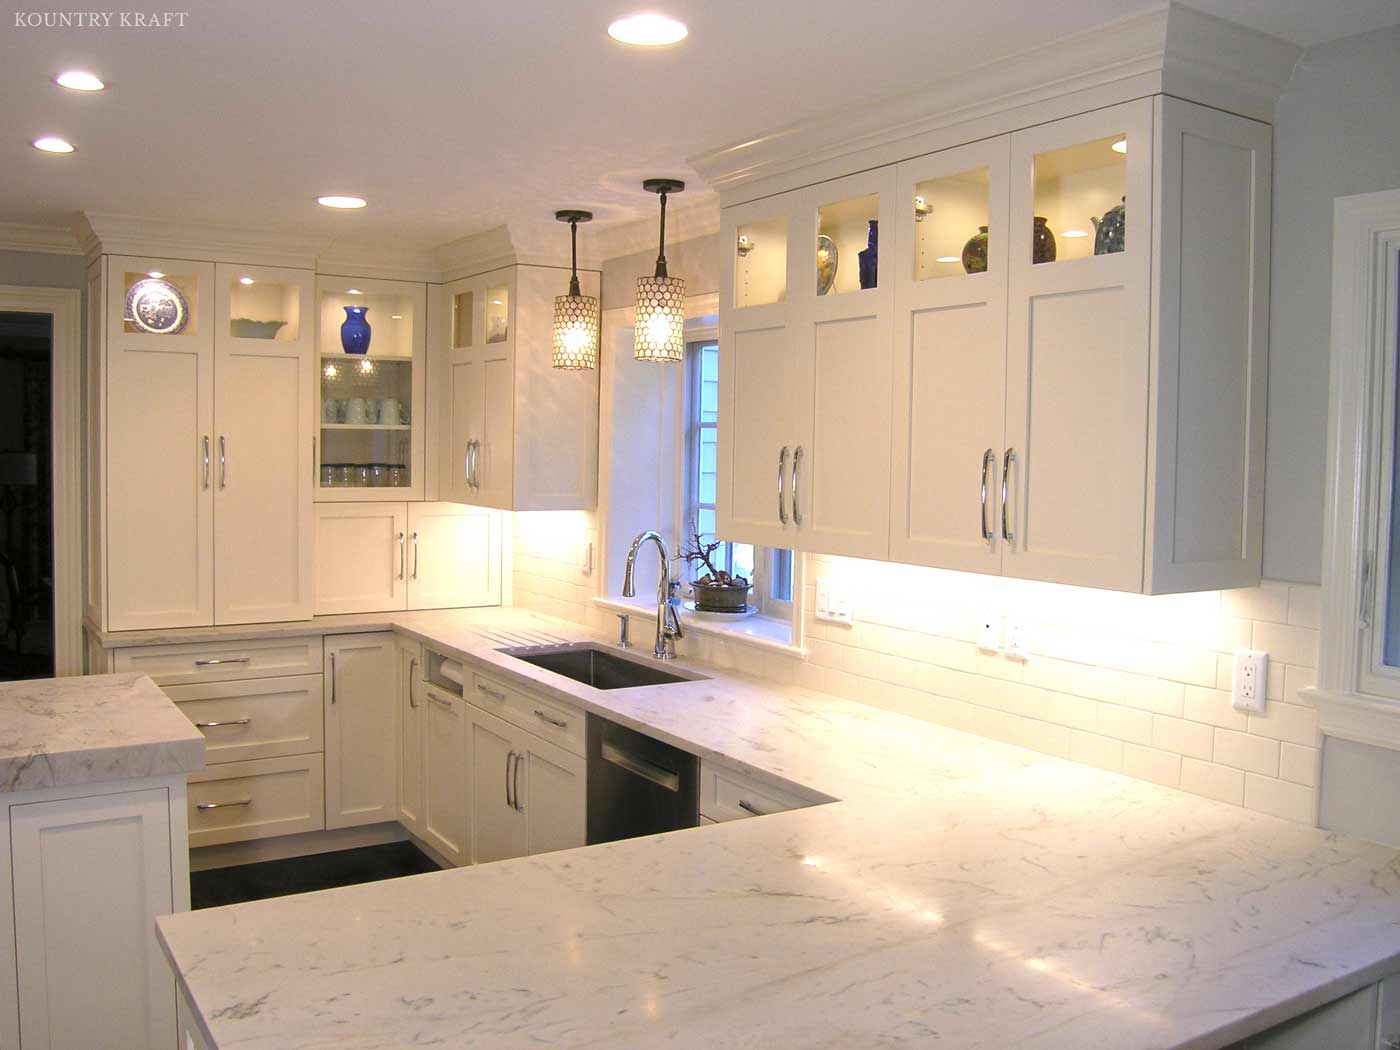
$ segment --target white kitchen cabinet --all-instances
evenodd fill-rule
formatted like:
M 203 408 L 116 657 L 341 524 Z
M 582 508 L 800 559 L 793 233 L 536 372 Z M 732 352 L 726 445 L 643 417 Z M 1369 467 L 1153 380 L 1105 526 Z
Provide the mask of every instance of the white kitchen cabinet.
M 463 700 L 431 686 L 425 686 L 422 693 L 423 744 L 423 801 L 421 837 L 447 860 L 458 865 L 471 863 L 472 790 L 468 706 Z
M 185 843 L 183 778 L 163 778 L 120 785 L 89 785 L 84 789 L 58 789 L 7 796 L 0 833 L 0 913 L 7 964 L 0 964 L 0 1045 L 11 1047 L 174 1047 L 176 1036 L 176 989 L 155 934 L 155 917 L 189 908 L 188 871 Z
M 210 765 L 205 771 L 189 776 L 189 844 L 191 849 L 323 830 L 326 826 L 325 788 L 326 782 L 324 754 L 319 752 L 243 761 L 226 761 Z
M 206 737 L 206 765 L 323 752 L 322 677 L 319 673 L 285 678 L 276 677 L 167 687 L 163 690 Z
M 296 319 L 310 309 L 310 272 L 103 255 L 95 287 L 105 284 L 105 297 L 92 308 L 106 310 L 106 326 L 94 326 L 103 343 L 93 351 L 95 475 L 90 495 L 95 503 L 90 558 L 97 568 L 90 580 L 90 604 L 108 630 L 281 621 L 311 615 L 312 388 L 314 363 L 309 330 Z M 188 315 L 183 329 L 167 336 L 142 333 L 126 316 L 126 299 L 132 287 L 155 273 L 181 291 Z
M 481 863 L 581 846 L 586 842 L 585 759 L 543 740 L 474 705 L 468 705 L 469 764 L 471 780 L 473 861 Z
M 443 503 L 375 503 L 317 504 L 316 587 L 317 614 L 353 613 L 500 604 L 501 597 L 501 518 L 496 511 Z
M 728 247 L 721 289 L 721 411 L 717 530 L 724 539 L 1153 594 L 1248 585 L 1259 579 L 1267 323 L 1270 131 L 1267 124 L 1158 95 L 1103 108 L 724 209 L 720 242 Z M 854 288 L 852 225 L 879 216 L 881 235 L 877 287 Z M 815 294 L 819 232 L 837 249 L 837 274 L 826 294 Z M 966 273 L 959 243 L 987 226 L 985 270 L 971 256 Z M 1125 215 L 1125 236 L 1095 252 L 1095 224 Z M 1057 250 L 1035 256 L 1041 219 Z
M 701 817 L 715 823 L 768 815 L 831 801 L 823 796 L 810 795 L 779 787 L 711 761 L 704 761 L 701 766 L 700 779 L 699 810 Z
M 567 276 L 554 267 L 516 265 L 451 282 L 443 287 L 445 348 L 438 380 L 449 398 L 441 425 L 440 491 L 445 500 L 507 510 L 593 509 L 597 494 L 598 370 L 557 370 L 551 367 L 553 299 L 567 289 Z M 584 295 L 599 296 L 600 273 L 585 270 L 578 273 Z
M 1372 985 L 1245 1040 L 1229 1050 L 1389 1050 L 1388 1046 L 1377 1039 L 1377 1010 L 1378 986 Z
M 388 632 L 325 637 L 325 766 L 326 828 L 342 828 L 396 819 L 396 736 L 398 685 L 396 636 Z
M 397 794 L 398 820 L 408 831 L 420 837 L 424 835 L 425 748 L 426 744 L 425 731 L 424 671 L 421 644 L 398 637 L 396 644 L 398 682 L 397 717 Z

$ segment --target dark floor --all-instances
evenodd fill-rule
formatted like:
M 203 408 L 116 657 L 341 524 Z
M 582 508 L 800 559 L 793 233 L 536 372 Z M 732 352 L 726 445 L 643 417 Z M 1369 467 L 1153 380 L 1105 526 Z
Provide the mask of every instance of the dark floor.
M 192 909 L 199 909 L 350 885 L 440 870 L 438 865 L 407 841 L 195 872 L 191 873 Z

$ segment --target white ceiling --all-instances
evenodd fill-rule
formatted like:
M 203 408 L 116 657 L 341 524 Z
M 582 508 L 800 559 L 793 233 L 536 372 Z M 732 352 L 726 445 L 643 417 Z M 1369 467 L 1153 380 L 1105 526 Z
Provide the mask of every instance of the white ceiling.
M 350 239 L 391 237 L 428 247 L 505 223 L 547 223 L 556 207 L 588 206 L 605 222 L 651 215 L 656 204 L 638 188 L 643 176 L 689 174 L 683 158 L 853 103 L 905 92 L 1149 6 L 1152 0 L 1003 0 L 988 4 L 927 0 L 657 0 L 657 7 L 687 21 L 692 35 L 677 47 L 652 51 L 622 47 L 605 36 L 608 21 L 633 9 L 630 0 L 181 0 L 189 13 L 183 30 L 16 29 L 13 12 L 43 8 L 6 0 L 0 34 L 0 221 L 63 224 L 83 210 L 273 229 Z M 1194 0 L 1202 8 L 1306 45 L 1400 21 L 1398 0 Z M 56 88 L 50 78 L 65 68 L 91 69 L 108 81 L 109 91 L 83 96 Z M 324 192 L 368 197 L 368 210 L 331 214 L 313 203 Z M 67 157 L 40 154 L 27 143 L 47 133 L 71 139 L 80 151 Z

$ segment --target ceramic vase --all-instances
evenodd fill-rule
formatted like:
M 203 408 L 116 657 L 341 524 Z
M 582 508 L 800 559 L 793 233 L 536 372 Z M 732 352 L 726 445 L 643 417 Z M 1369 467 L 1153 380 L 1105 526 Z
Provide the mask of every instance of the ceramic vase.
M 1126 213 L 1125 215 L 1126 197 L 1118 205 L 1113 207 L 1100 218 L 1090 218 L 1095 228 L 1094 255 L 1102 255 L 1118 253 L 1124 251 L 1125 241 Z
M 1048 227 L 1046 217 L 1035 216 L 1033 231 L 1033 263 L 1037 264 L 1055 261 L 1057 253 L 1056 248 L 1056 242 L 1052 231 Z
M 868 289 L 877 287 L 878 272 L 878 220 L 868 220 L 868 238 L 867 247 L 858 253 L 859 273 L 859 281 L 861 289 Z
M 366 355 L 370 346 L 372 330 L 366 319 L 367 307 L 361 306 L 347 306 L 343 308 L 347 316 L 340 329 L 342 346 L 346 354 Z
M 986 272 L 988 265 L 988 226 L 979 226 L 979 232 L 975 234 L 967 241 L 962 250 L 961 259 L 965 272 L 969 274 Z

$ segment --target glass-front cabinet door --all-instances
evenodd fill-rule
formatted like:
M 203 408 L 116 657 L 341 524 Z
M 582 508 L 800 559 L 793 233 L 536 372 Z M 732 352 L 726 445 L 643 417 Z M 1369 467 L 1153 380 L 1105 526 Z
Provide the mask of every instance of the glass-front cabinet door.
M 318 280 L 316 313 L 319 383 L 316 409 L 319 420 L 317 500 L 321 501 L 421 499 L 423 491 L 424 443 L 426 286 L 420 283 L 320 276 Z

